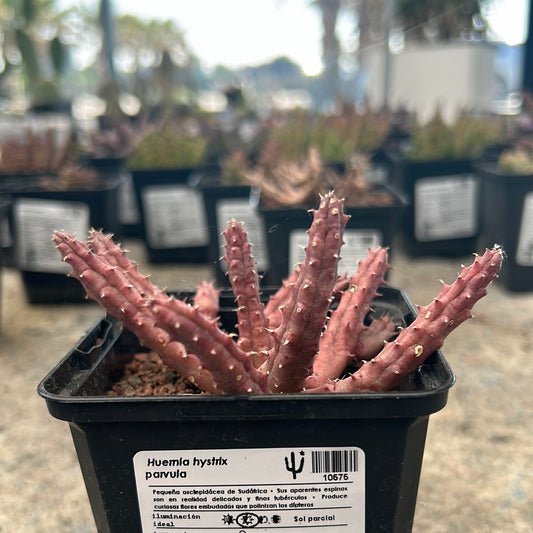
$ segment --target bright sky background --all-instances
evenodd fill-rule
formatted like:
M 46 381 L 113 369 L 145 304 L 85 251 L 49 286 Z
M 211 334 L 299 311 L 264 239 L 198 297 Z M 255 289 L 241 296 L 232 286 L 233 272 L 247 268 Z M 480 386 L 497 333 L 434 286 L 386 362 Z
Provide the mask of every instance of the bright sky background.
M 185 39 L 192 51 L 209 67 L 219 64 L 224 64 L 230 67 L 239 67 L 266 63 L 284 54 L 299 63 L 306 72 L 316 72 L 321 67 L 321 22 L 318 9 L 309 7 L 310 0 L 132 0 L 112 0 L 116 13 L 129 13 L 148 18 L 170 18 L 176 21 L 178 27 L 185 32 Z
M 500 39 L 508 45 L 515 45 L 523 43 L 527 36 L 527 30 L 529 7 L 529 0 L 494 0 L 494 4 L 491 13 L 491 27 L 498 37 Z
M 318 73 L 321 67 L 321 43 L 322 27 L 319 9 L 310 6 L 311 0 L 111 0 L 115 13 L 130 13 L 143 18 L 173 19 L 179 28 L 184 31 L 188 45 L 207 67 L 222 64 L 231 67 L 252 66 L 264 63 L 282 55 L 287 56 L 299 64 L 307 74 Z M 527 17 L 529 0 L 493 0 L 492 26 L 499 40 L 511 45 L 519 44 L 524 41 L 527 33 Z M 94 6 L 98 0 L 80 0 L 85 4 Z M 61 0 L 65 5 L 74 0 Z M 344 31 L 349 31 L 344 20 Z
M 185 32 L 185 39 L 192 51 L 209 67 L 219 64 L 235 67 L 265 63 L 282 55 L 286 55 L 300 64 L 305 71 L 314 72 L 320 69 L 321 45 L 321 23 L 318 9 L 309 7 L 309 0 L 176 0 L 171 2 L 167 0 L 113 0 L 116 12 L 128 12 L 147 17 L 158 18 L 171 18 L 175 20 L 179 28 Z

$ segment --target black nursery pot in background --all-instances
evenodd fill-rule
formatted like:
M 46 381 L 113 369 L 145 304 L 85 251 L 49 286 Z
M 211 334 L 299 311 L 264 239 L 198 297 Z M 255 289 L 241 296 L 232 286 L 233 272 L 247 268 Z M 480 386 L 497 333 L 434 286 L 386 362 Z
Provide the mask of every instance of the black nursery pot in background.
M 403 214 L 401 225 L 402 246 L 410 256 L 456 256 L 467 255 L 476 249 L 481 227 L 480 191 L 479 178 L 474 174 L 472 159 L 446 160 L 430 160 L 426 161 L 410 160 L 397 152 L 388 153 L 390 173 L 390 181 L 393 186 L 404 193 L 409 203 Z
M 118 210 L 117 215 L 119 227 L 118 234 L 121 238 L 127 237 L 136 238 L 141 238 L 142 236 L 139 211 L 132 178 L 131 173 L 128 167 L 126 158 L 122 157 L 87 157 L 82 159 L 82 164 L 96 170 L 102 179 L 109 179 L 120 178 L 120 182 L 118 190 Z
M 226 274 L 227 270 L 224 261 L 220 259 L 224 252 L 225 240 L 222 234 L 230 220 L 234 219 L 244 223 L 244 228 L 253 247 L 253 252 L 258 271 L 262 275 L 267 269 L 267 257 L 264 234 L 263 221 L 257 210 L 257 190 L 247 185 L 222 185 L 218 176 L 213 175 L 202 180 L 200 186 L 203 196 L 205 212 L 207 220 L 209 235 L 209 243 L 208 248 L 209 262 L 213 267 L 217 286 L 227 288 L 230 284 Z
M 175 169 L 131 170 L 140 217 L 141 232 L 146 246 L 149 261 L 156 263 L 161 262 L 205 263 L 208 259 L 208 250 L 209 236 L 201 192 L 197 186 L 203 177 L 211 171 L 207 168 L 179 168 Z
M 397 228 L 397 224 L 406 205 L 404 198 L 385 185 L 375 185 L 371 190 L 376 193 L 390 195 L 393 202 L 389 205 L 368 205 L 353 207 L 345 206 L 343 211 L 351 217 L 347 225 L 343 236 L 344 244 L 342 248 L 339 272 L 353 274 L 357 268 L 358 261 L 365 258 L 369 250 L 378 247 L 391 247 Z M 264 275 L 266 284 L 279 285 L 305 257 L 303 249 L 308 239 L 307 231 L 312 220 L 312 213 L 304 206 L 289 208 L 267 208 L 259 206 L 259 211 L 262 217 L 268 254 L 268 267 Z
M 121 329 L 115 320 L 105 318 L 98 322 L 40 383 L 38 390 L 53 416 L 69 423 L 99 533 L 161 533 L 168 531 L 235 529 L 241 532 L 256 527 L 262 531 L 287 530 L 298 526 L 301 531 L 316 531 L 337 526 L 356 533 L 375 532 L 408 533 L 412 527 L 429 415 L 443 408 L 455 377 L 439 350 L 397 391 L 387 393 L 252 395 L 184 395 L 161 397 L 110 397 L 103 394 L 140 347 L 136 337 Z M 415 316 L 414 308 L 402 291 L 385 286 L 372 306 L 376 314 L 389 313 L 401 324 L 409 324 Z
M 86 301 L 86 293 L 78 281 L 65 276 L 70 270 L 67 265 L 58 260 L 58 254 L 51 239 L 53 232 L 59 228 L 85 236 L 91 227 L 98 228 L 110 233 L 117 233 L 119 229 L 117 214 L 119 177 L 112 179 L 100 180 L 92 189 L 71 189 L 57 190 L 43 187 L 38 177 L 21 180 L 17 178 L 10 182 L 6 181 L 2 183 L 2 187 L 10 192 L 12 203 L 10 214 L 10 222 L 13 236 L 14 262 L 21 275 L 28 303 L 58 303 L 63 302 L 80 303 Z
M 533 290 L 533 175 L 507 175 L 498 170 L 497 165 L 493 163 L 479 163 L 476 167 L 476 174 L 482 181 L 482 205 L 483 229 L 480 241 L 480 250 L 490 248 L 496 244 L 501 245 L 505 253 L 505 259 L 498 282 L 503 284 L 507 290 L 519 292 Z

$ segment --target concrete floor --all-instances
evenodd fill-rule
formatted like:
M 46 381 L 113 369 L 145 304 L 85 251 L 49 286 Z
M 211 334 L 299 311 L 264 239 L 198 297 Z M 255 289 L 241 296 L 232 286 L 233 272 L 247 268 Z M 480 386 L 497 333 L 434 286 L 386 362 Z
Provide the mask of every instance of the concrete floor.
M 431 415 L 414 526 L 414 533 L 525 533 L 533 531 L 533 445 L 532 345 L 533 341 L 533 293 L 515 294 L 494 283 L 487 296 L 477 304 L 474 318 L 461 326 L 446 340 L 443 352 L 457 376 L 457 382 L 450 392 L 448 403 L 442 411 Z M 36 393 L 37 384 L 76 341 L 103 313 L 96 304 L 66 305 L 28 305 L 18 272 L 4 268 L 2 296 L 2 329 L 0 335 L 0 359 L 3 365 L 0 380 L 0 533 L 92 533 L 96 531 L 67 424 L 50 416 L 43 401 Z M 452 282 L 462 263 L 470 263 L 471 257 L 448 259 L 412 259 L 395 250 L 390 284 L 404 289 L 415 304 L 426 304 L 439 292 L 439 279 Z M 204 265 L 147 265 L 140 242 L 125 242 L 131 257 L 141 263 L 141 271 L 150 274 L 157 285 L 171 289 L 193 289 L 198 281 L 212 278 L 211 267 Z

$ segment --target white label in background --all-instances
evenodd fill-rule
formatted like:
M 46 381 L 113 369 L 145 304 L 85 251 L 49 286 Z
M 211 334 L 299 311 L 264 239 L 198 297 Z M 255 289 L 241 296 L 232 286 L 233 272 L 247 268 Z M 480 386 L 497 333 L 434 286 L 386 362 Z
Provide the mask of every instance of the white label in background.
M 382 184 L 387 182 L 387 169 L 386 165 L 382 164 L 371 164 L 368 170 L 367 177 L 368 182 L 374 184 Z
M 206 220 L 202 198 L 199 192 L 187 186 L 167 185 L 169 186 L 148 186 L 142 192 L 142 198 L 145 216 L 146 234 L 149 245 L 154 249 L 205 246 L 209 239 Z
M 132 176 L 130 172 L 124 172 L 118 190 L 118 219 L 121 224 L 134 224 L 138 223 L 140 218 L 136 201 L 134 184 Z
M 54 230 L 64 230 L 85 239 L 89 230 L 90 216 L 89 206 L 85 203 L 26 198 L 16 199 L 13 208 L 16 237 L 16 261 L 19 268 L 30 271 L 54 273 L 68 273 L 72 270 L 67 263 L 61 261 L 59 254 L 52 240 Z
M 415 184 L 414 194 L 415 232 L 416 239 L 423 242 L 438 240 L 466 238 L 475 235 L 478 229 L 478 215 L 477 196 L 478 180 L 471 174 L 419 179 Z
M 518 265 L 528 267 L 533 266 L 533 192 L 529 192 L 525 197 L 523 207 L 516 254 L 516 262 Z
M 172 531 L 182 533 L 201 531 L 269 532 L 273 531 L 296 532 L 326 531 L 330 533 L 365 533 L 365 456 L 361 449 L 354 447 L 330 448 L 276 448 L 197 450 L 141 451 L 134 456 L 133 460 L 143 533 L 162 533 Z
M 220 200 L 217 204 L 217 226 L 223 231 L 226 227 L 228 221 L 234 219 L 244 223 L 244 228 L 248 236 L 249 242 L 253 245 L 252 252 L 259 271 L 264 271 L 268 268 L 263 222 L 262 218 L 257 212 L 256 208 L 252 207 L 248 199 L 228 199 L 226 200 Z M 219 236 L 219 243 L 221 247 L 225 246 L 225 239 L 221 233 Z M 223 260 L 220 265 L 225 271 L 225 264 Z
M 383 238 L 381 232 L 375 228 L 374 229 L 345 230 L 343 237 L 344 244 L 341 249 L 341 259 L 339 262 L 338 273 L 341 274 L 347 273 L 348 276 L 354 275 L 358 268 L 358 261 L 364 260 L 368 253 L 369 248 L 373 249 L 383 245 Z M 289 271 L 304 260 L 305 256 L 304 249 L 308 242 L 308 233 L 304 230 L 295 230 L 290 233 L 289 240 Z

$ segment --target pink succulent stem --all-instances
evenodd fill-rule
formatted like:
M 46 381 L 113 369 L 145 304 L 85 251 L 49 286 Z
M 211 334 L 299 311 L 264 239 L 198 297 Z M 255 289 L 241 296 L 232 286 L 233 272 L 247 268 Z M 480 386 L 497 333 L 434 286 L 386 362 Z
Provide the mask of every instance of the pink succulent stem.
M 198 309 L 163 294 L 157 297 L 146 299 L 132 284 L 121 268 L 110 264 L 105 260 L 106 254 L 94 254 L 86 244 L 63 232 L 55 232 L 54 242 L 64 258 L 73 268 L 73 276 L 78 278 L 91 298 L 99 302 L 109 314 L 115 317 L 128 329 L 137 335 L 141 344 L 159 354 L 163 361 L 206 391 L 220 393 L 268 392 L 264 375 L 252 368 L 250 356 L 236 345 L 229 335 L 219 330 L 214 320 L 207 317 Z M 196 354 L 203 354 L 201 360 Z
M 169 344 L 175 341 L 182 343 L 188 353 L 197 354 L 198 367 L 210 373 L 216 388 L 229 394 L 250 393 L 264 393 L 269 392 L 266 386 L 266 376 L 254 368 L 251 355 L 240 348 L 229 335 L 218 328 L 215 320 L 210 319 L 198 310 L 182 301 L 174 299 L 155 299 L 150 306 L 157 327 L 166 332 L 168 338 L 156 340 L 161 344 Z M 180 369 L 175 368 L 187 378 L 189 374 L 182 373 Z
M 306 378 L 311 372 L 313 360 L 317 352 L 320 337 L 331 301 L 332 292 L 337 280 L 337 267 L 340 257 L 343 231 L 350 216 L 343 215 L 343 203 L 329 193 L 321 199 L 318 209 L 314 211 L 312 224 L 310 228 L 305 260 L 300 266 L 298 278 L 291 286 L 290 296 L 282 307 L 282 321 L 276 332 L 275 345 L 269 356 L 269 375 L 268 380 L 270 389 L 274 391 L 294 392 L 302 389 Z
M 502 262 L 502 252 L 498 247 L 485 252 L 483 256 L 477 256 L 471 265 L 463 268 L 455 282 L 450 285 L 443 284 L 437 298 L 427 306 L 419 307 L 416 319 L 407 327 L 402 330 L 396 340 L 387 344 L 375 358 L 366 363 L 356 372 L 347 378 L 318 387 L 308 392 L 349 392 L 393 390 L 398 387 L 408 374 L 417 370 L 434 351 L 441 347 L 446 337 L 459 325 L 472 316 L 471 309 L 476 302 L 486 294 L 486 287 L 496 278 Z
M 268 328 L 268 324 L 264 312 L 264 305 L 261 301 L 259 289 L 259 279 L 254 258 L 251 252 L 251 248 L 242 224 L 231 220 L 223 234 L 226 240 L 226 246 L 225 259 L 229 278 L 237 305 L 237 324 L 239 335 L 238 344 L 242 350 L 253 354 L 254 365 L 258 367 L 265 361 L 269 350 L 273 345 L 273 337 Z
M 265 315 L 268 321 L 269 328 L 274 329 L 278 327 L 281 323 L 281 308 L 284 303 L 289 297 L 291 293 L 291 285 L 298 279 L 299 273 L 299 268 L 296 268 L 287 279 L 283 281 L 281 286 L 277 292 L 273 295 L 271 297 L 265 306 Z M 348 288 L 349 280 L 344 274 L 339 276 L 333 290 L 332 296 L 334 301 L 338 300 L 343 292 Z
M 353 350 L 354 359 L 358 361 L 368 360 L 378 354 L 383 347 L 385 342 L 390 340 L 394 336 L 397 326 L 387 315 L 380 318 L 373 320 L 367 328 L 360 333 Z
M 313 364 L 313 375 L 306 380 L 306 387 L 312 388 L 333 379 L 339 377 L 354 357 L 359 337 L 367 328 L 364 324 L 364 320 L 370 309 L 370 304 L 377 294 L 377 290 L 384 282 L 385 275 L 390 266 L 387 261 L 387 249 L 379 248 L 369 252 L 366 258 L 360 262 L 357 272 L 350 279 L 348 289 L 343 293 L 337 308 L 332 313 L 326 329 L 320 340 L 319 350 Z
M 141 295 L 148 297 L 154 297 L 162 295 L 163 291 L 154 286 L 149 280 L 149 277 L 140 274 L 136 265 L 129 260 L 127 256 L 127 252 L 114 242 L 111 235 L 107 235 L 102 232 L 91 229 L 89 232 L 88 241 L 92 252 L 101 256 L 103 260 L 111 266 L 115 266 L 121 269 L 125 276 Z
M 281 323 L 281 307 L 289 297 L 291 293 L 293 284 L 297 281 L 299 274 L 299 268 L 296 268 L 287 279 L 282 281 L 281 287 L 271 296 L 265 307 L 265 315 L 268 321 L 269 328 L 276 329 Z
M 219 310 L 219 301 L 220 291 L 214 287 L 214 283 L 200 282 L 193 299 L 194 301 L 194 306 L 198 308 L 203 314 L 210 318 L 214 319 L 218 316 Z

